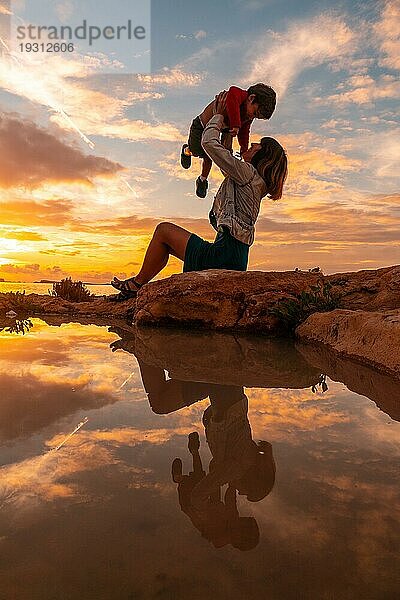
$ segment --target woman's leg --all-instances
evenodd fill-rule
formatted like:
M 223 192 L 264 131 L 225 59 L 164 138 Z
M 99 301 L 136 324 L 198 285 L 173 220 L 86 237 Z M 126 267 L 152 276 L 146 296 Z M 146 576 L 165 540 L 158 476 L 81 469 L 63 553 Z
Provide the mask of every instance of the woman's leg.
M 134 279 L 140 285 L 147 283 L 165 267 L 171 254 L 183 261 L 184 260 L 187 243 L 191 235 L 190 232 L 172 223 L 164 222 L 157 225 L 152 238 L 146 252 L 142 266 L 139 272 Z M 133 284 L 131 289 L 136 289 Z

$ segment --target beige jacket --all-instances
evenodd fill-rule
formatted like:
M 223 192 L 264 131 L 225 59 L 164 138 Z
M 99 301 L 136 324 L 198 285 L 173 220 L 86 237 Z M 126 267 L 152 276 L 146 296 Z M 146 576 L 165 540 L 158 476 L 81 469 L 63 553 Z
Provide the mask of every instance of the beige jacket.
M 217 192 L 210 215 L 210 220 L 213 226 L 217 229 L 223 225 L 227 226 L 233 237 L 250 246 L 254 241 L 255 224 L 259 213 L 262 198 L 268 193 L 264 179 L 258 173 L 254 166 L 236 158 L 220 143 L 220 131 L 223 125 L 223 115 L 215 115 L 210 120 L 204 130 L 202 138 L 202 145 L 206 153 L 225 174 L 225 178 Z

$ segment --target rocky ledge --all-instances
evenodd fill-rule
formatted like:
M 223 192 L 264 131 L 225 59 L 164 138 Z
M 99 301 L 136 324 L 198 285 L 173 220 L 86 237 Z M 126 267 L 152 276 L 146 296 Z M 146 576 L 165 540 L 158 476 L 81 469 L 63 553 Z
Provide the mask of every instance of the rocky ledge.
M 315 313 L 296 329 L 296 334 L 299 339 L 306 342 L 321 343 L 330 347 L 342 356 L 358 360 L 396 377 L 400 377 L 400 310 L 377 312 L 337 310 L 326 313 Z
M 337 274 L 326 276 L 319 273 L 297 272 L 241 272 L 214 270 L 179 274 L 147 284 L 139 291 L 138 298 L 122 303 L 112 303 L 101 297 L 89 302 L 73 303 L 57 298 L 32 294 L 28 295 L 16 305 L 9 294 L 0 294 L 0 318 L 4 319 L 7 311 L 11 309 L 19 315 L 61 315 L 70 320 L 79 317 L 132 319 L 136 325 L 165 325 L 194 329 L 230 330 L 273 335 L 282 333 L 282 320 L 277 317 L 276 308 L 297 300 L 299 293 L 329 289 L 329 298 L 333 300 L 332 310 L 328 312 L 317 312 L 309 317 L 296 331 L 301 340 L 325 343 L 338 352 L 400 376 L 400 265 L 381 269 Z

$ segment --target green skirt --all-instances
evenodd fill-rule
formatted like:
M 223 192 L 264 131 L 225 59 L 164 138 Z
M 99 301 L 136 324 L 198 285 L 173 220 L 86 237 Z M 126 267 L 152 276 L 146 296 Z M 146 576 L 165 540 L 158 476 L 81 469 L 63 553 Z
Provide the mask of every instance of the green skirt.
M 234 238 L 227 227 L 223 226 L 212 243 L 204 240 L 195 234 L 191 235 L 188 241 L 185 254 L 183 272 L 207 270 L 208 269 L 224 269 L 242 271 L 246 271 L 248 262 L 249 246 Z

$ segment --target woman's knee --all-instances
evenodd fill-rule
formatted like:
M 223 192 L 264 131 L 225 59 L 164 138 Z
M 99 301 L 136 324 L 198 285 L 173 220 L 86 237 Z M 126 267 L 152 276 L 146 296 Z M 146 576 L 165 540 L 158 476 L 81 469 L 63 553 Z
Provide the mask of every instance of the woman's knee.
M 171 227 L 173 224 L 169 222 L 160 222 L 156 227 L 154 231 L 154 236 L 164 236 L 170 232 L 171 231 Z

